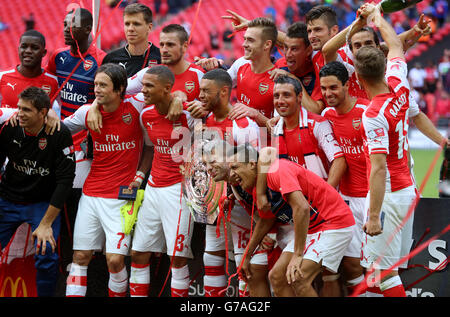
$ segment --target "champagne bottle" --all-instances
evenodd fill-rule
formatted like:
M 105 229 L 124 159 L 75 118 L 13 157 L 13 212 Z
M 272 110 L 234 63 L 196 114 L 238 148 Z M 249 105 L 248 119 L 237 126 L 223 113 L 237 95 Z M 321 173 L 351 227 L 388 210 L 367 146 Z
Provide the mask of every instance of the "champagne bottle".
M 382 0 L 378 5 L 383 13 L 391 13 L 402 10 L 416 4 L 417 3 L 423 1 L 421 0 Z

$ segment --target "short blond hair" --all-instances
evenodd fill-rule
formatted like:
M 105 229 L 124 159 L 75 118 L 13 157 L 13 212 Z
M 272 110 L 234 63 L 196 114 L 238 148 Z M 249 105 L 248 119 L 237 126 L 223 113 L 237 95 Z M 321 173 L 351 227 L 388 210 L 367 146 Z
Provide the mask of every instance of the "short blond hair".
M 278 32 L 275 24 L 271 19 L 263 17 L 259 17 L 252 20 L 248 23 L 247 28 L 251 28 L 254 27 L 258 28 L 262 28 L 262 39 L 265 41 L 269 40 L 273 42 L 272 43 L 271 49 L 274 47 L 277 41 Z
M 385 74 L 386 62 L 384 53 L 379 48 L 373 47 L 362 47 L 356 53 L 354 62 L 355 70 L 358 76 L 369 82 L 374 82 L 379 81 L 383 79 Z

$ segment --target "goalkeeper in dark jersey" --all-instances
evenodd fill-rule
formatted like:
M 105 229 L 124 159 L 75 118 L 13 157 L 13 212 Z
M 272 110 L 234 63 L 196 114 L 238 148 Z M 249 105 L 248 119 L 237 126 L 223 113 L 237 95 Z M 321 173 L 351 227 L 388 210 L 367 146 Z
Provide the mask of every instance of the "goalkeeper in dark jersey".
M 36 277 L 38 296 L 53 296 L 56 287 L 58 268 L 58 255 L 55 250 L 60 228 L 60 222 L 59 213 L 72 186 L 75 173 L 74 149 L 71 134 L 66 126 L 62 123 L 59 131 L 55 131 L 52 135 L 47 134 L 44 127 L 47 113 L 50 107 L 50 100 L 47 94 L 41 88 L 29 87 L 19 94 L 18 110 L 17 117 L 20 124 L 16 126 L 6 125 L 2 126 L 0 131 L 0 154 L 8 157 L 8 162 L 0 182 L 0 239 L 1 249 L 6 246 L 17 228 L 24 222 L 29 223 L 33 231 L 33 238 L 36 248 L 35 265 L 37 270 Z

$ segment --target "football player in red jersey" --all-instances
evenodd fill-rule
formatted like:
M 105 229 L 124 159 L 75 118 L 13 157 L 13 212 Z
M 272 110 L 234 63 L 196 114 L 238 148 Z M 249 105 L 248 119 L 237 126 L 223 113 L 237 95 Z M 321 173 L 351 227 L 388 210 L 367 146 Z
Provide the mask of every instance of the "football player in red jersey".
M 402 255 L 404 249 L 408 249 L 411 237 L 407 229 L 402 227 L 402 222 L 415 198 L 415 189 L 408 164 L 406 139 L 407 131 L 407 113 L 409 109 L 409 96 L 410 90 L 407 78 L 407 67 L 404 57 L 403 46 L 392 26 L 383 18 L 379 10 L 374 8 L 374 21 L 378 21 L 378 28 L 389 50 L 387 57 L 387 63 L 383 52 L 377 48 L 371 47 L 362 47 L 355 56 L 355 69 L 358 79 L 366 91 L 371 101 L 363 116 L 363 129 L 366 147 L 365 153 L 368 158 L 369 193 L 366 202 L 367 213 L 364 228 L 367 243 L 363 244 L 362 265 L 369 268 L 379 269 L 383 272 L 391 267 Z M 396 267 L 381 279 L 380 288 L 384 296 L 407 297 Z M 392 234 L 396 234 L 396 239 L 389 241 Z
M 182 102 L 188 101 L 189 102 L 198 99 L 199 91 L 199 84 L 204 72 L 201 67 L 187 61 L 185 57 L 188 47 L 188 40 L 189 36 L 184 27 L 178 24 L 171 24 L 166 26 L 161 30 L 160 39 L 161 63 L 169 68 L 175 74 L 175 83 L 172 88 L 174 95 L 179 97 Z M 142 88 L 142 83 L 143 77 L 148 68 L 144 68 L 128 80 L 127 94 L 136 94 L 140 92 Z
M 336 141 L 331 127 L 328 121 L 321 116 L 309 112 L 301 106 L 301 95 L 302 87 L 298 80 L 288 76 L 282 76 L 275 80 L 274 99 L 275 108 L 281 117 L 274 129 L 275 140 L 274 144 L 277 148 L 280 157 L 287 158 L 301 165 L 327 181 L 331 185 L 336 188 L 347 167 L 342 150 Z M 290 259 L 289 257 L 283 257 L 272 270 L 274 279 L 280 278 L 284 280 L 284 270 Z M 258 207 L 264 209 L 267 204 L 267 198 L 265 192 L 266 185 L 259 182 L 262 178 L 258 178 L 259 185 L 257 189 L 258 197 Z M 332 283 L 325 283 L 327 291 L 333 284 L 334 290 L 338 288 L 337 275 L 324 271 L 324 280 Z M 282 285 L 278 280 L 275 284 Z
M 271 59 L 271 53 L 276 43 L 278 33 L 276 26 L 272 20 L 265 18 L 257 18 L 246 22 L 246 28 L 243 45 L 244 51 L 244 56 L 236 60 L 228 70 L 233 82 L 233 86 L 235 87 L 238 101 L 234 106 L 229 118 L 233 120 L 243 117 L 248 117 L 257 122 L 260 127 L 265 127 L 267 121 L 273 117 L 273 81 L 271 78 L 271 71 L 276 68 Z M 218 66 L 219 64 L 215 58 L 199 60 L 197 63 L 207 69 L 209 64 L 213 68 Z M 235 17 L 229 17 L 231 20 Z
M 140 114 L 141 125 L 144 130 L 145 143 L 152 148 L 153 155 L 149 155 L 149 160 L 143 159 L 138 170 L 141 175 L 145 175 L 151 167 L 150 174 L 145 189 L 143 202 L 138 217 L 133 237 L 132 256 L 132 265 L 130 277 L 130 296 L 148 296 L 150 281 L 149 261 L 153 253 L 166 253 L 171 259 L 171 297 L 187 297 L 190 280 L 189 276 L 188 259 L 192 259 L 193 255 L 190 244 L 193 232 L 194 220 L 189 210 L 181 189 L 182 176 L 180 172 L 180 167 L 184 162 L 185 151 L 184 136 L 188 136 L 189 141 L 194 122 L 186 110 L 177 120 L 173 121 L 166 118 L 172 98 L 171 91 L 176 78 L 167 66 L 157 65 L 147 70 L 144 76 L 142 92 L 146 106 Z
M 131 246 L 131 234 L 125 234 L 122 225 L 120 209 L 126 202 L 119 198 L 120 186 L 127 186 L 133 181 L 140 159 L 143 146 L 143 135 L 139 120 L 139 116 L 144 106 L 143 102 L 135 99 L 124 97 L 127 81 L 125 69 L 116 64 L 104 64 L 98 70 L 94 80 L 96 100 L 104 121 L 101 133 L 90 130 L 92 136 L 94 156 L 90 170 L 85 182 L 76 217 L 73 239 L 73 260 L 67 280 L 66 296 L 85 296 L 87 288 L 87 269 L 92 257 L 94 250 L 100 250 L 105 246 L 107 266 L 110 273 L 108 287 L 110 297 L 125 297 L 128 284 L 128 275 L 125 265 L 124 260 Z M 83 105 L 71 116 L 66 118 L 64 122 L 73 134 L 87 128 L 86 121 L 87 114 L 91 109 L 92 105 Z
M 334 61 L 325 65 L 320 72 L 320 87 L 328 106 L 321 114 L 330 122 L 337 141 L 343 151 L 347 164 L 347 168 L 339 183 L 339 191 L 344 200 L 348 203 L 356 221 L 356 225 L 352 240 L 345 254 L 342 263 L 348 295 L 351 295 L 356 286 L 364 280 L 363 269 L 360 264 L 361 247 L 362 243 L 364 218 L 364 208 L 368 187 L 366 172 L 366 164 L 363 146 L 363 139 L 361 133 L 361 125 L 362 115 L 370 101 L 363 99 L 357 99 L 349 95 L 348 73 L 346 67 L 340 62 Z
M 215 69 L 206 73 L 201 81 L 200 98 L 206 109 L 212 113 L 206 118 L 205 129 L 213 133 L 218 131 L 218 136 L 231 146 L 242 144 L 248 142 L 258 149 L 259 143 L 259 129 L 257 124 L 248 117 L 232 120 L 228 117 L 233 108 L 230 102 L 232 79 L 224 69 Z M 226 244 L 228 240 L 223 229 L 214 225 L 206 225 L 205 250 L 203 258 L 205 269 L 204 283 L 205 296 L 212 297 L 224 297 L 227 283 L 224 265 L 226 258 Z M 251 210 L 244 209 L 240 204 L 236 204 L 231 212 L 230 225 L 236 262 L 236 266 L 240 265 L 250 233 L 252 223 Z M 242 293 L 246 288 L 251 297 L 262 297 L 271 296 L 267 280 L 267 255 L 264 251 L 253 259 L 252 265 L 255 273 L 254 278 L 249 281 L 248 288 L 240 279 L 239 284 L 240 296 L 246 296 Z M 210 155 L 211 160 L 206 161 L 212 167 L 209 173 L 213 176 L 215 181 L 230 181 L 225 175 L 224 170 L 228 171 L 223 165 L 224 159 Z M 216 232 L 221 230 L 218 238 Z
M 59 105 L 56 100 L 55 95 L 58 90 L 58 82 L 56 77 L 45 71 L 42 67 L 42 60 L 47 52 L 46 48 L 45 37 L 39 32 L 35 30 L 30 30 L 25 32 L 21 35 L 18 50 L 20 64 L 10 70 L 0 72 L 0 91 L 1 107 L 17 108 L 18 96 L 22 90 L 31 86 L 40 87 L 49 94 L 51 100 L 55 100 L 52 105 L 56 108 L 50 111 L 59 111 Z
M 235 148 L 234 154 L 229 156 L 230 174 L 242 188 L 251 191 L 256 185 L 256 177 L 266 177 L 270 201 L 275 197 L 282 197 L 284 205 L 278 209 L 265 212 L 259 212 L 259 217 L 246 251 L 251 255 L 266 234 L 276 222 L 281 222 L 290 228 L 294 235 L 283 250 L 282 254 L 272 270 L 278 266 L 278 262 L 288 262 L 281 265 L 285 269 L 281 272 L 284 277 L 276 281 L 271 279 L 272 286 L 281 289 L 291 289 L 291 296 L 318 296 L 311 284 L 315 277 L 325 268 L 332 272 L 337 272 L 344 252 L 350 242 L 355 223 L 351 211 L 333 187 L 328 184 L 320 177 L 296 163 L 285 159 L 278 159 L 274 148 L 263 149 L 260 153 L 268 153 L 270 158 L 264 160 L 269 168 L 265 175 L 258 173 L 258 156 L 255 149 L 247 145 L 242 145 Z M 249 269 L 250 255 L 245 260 L 242 268 L 244 276 L 250 273 Z M 274 152 L 271 156 L 267 151 Z
M 348 50 L 347 59 L 343 61 L 350 73 L 349 84 L 349 92 L 352 97 L 368 99 L 366 92 L 356 78 L 353 66 L 353 60 L 359 48 L 369 46 L 381 48 L 386 45 L 380 42 L 378 35 L 373 28 L 366 26 L 366 20 L 372 9 L 369 4 L 365 4 L 358 10 L 359 14 L 359 18 L 354 23 L 352 28 L 349 27 L 340 32 L 323 46 L 322 50 L 326 63 L 340 57 L 336 53 L 341 46 L 345 45 L 346 38 L 348 35 Z M 430 139 L 439 145 L 445 138 L 439 132 L 428 117 L 419 109 L 417 103 L 412 100 L 410 110 L 408 114 L 413 121 L 415 126 L 425 135 Z M 404 51 L 405 51 L 423 35 L 428 33 L 430 28 L 429 21 L 425 20 L 424 15 L 421 15 L 418 22 L 411 29 L 399 34 L 399 38 L 401 39 Z

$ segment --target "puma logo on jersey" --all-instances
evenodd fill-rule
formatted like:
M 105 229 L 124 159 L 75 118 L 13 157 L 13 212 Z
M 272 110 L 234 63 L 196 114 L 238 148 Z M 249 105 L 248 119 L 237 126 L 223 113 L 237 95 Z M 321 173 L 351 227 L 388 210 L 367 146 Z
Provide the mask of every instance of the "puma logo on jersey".
M 64 57 L 61 56 L 59 57 L 63 65 L 65 63 L 66 57 L 62 58 Z
M 119 65 L 123 67 L 125 70 L 126 68 L 126 66 L 127 62 L 124 63 L 120 62 L 119 61 Z
M 152 124 L 149 122 L 146 123 L 148 127 L 152 130 Z
M 20 148 L 21 146 L 21 142 L 17 141 L 18 140 L 13 139 L 13 143 L 17 144 Z
M 14 91 L 15 89 L 15 85 L 16 87 L 17 83 L 12 84 L 8 82 L 7 85 L 8 86 L 10 86 Z

